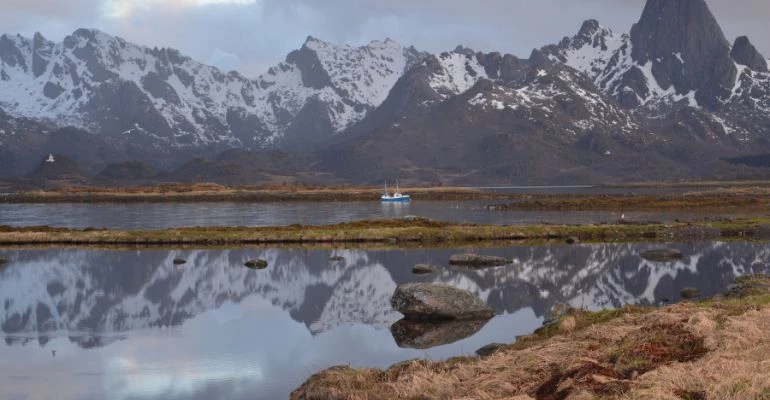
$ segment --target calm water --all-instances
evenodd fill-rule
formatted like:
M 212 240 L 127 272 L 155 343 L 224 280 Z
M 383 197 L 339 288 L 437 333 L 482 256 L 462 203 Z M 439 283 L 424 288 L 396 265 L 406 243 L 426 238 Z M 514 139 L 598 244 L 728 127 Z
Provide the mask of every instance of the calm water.
M 276 203 L 158 203 L 116 204 L 0 204 L 0 225 L 23 226 L 47 225 L 59 227 L 83 228 L 87 227 L 121 229 L 159 229 L 171 227 L 212 226 L 276 226 L 296 224 L 322 225 L 369 219 L 396 218 L 413 215 L 444 221 L 489 224 L 514 225 L 538 223 L 572 224 L 616 222 L 622 213 L 602 211 L 488 211 L 485 206 L 502 203 L 498 201 L 415 201 L 410 204 L 384 204 L 377 201 L 364 202 Z M 676 212 L 625 212 L 626 219 L 637 220 L 671 221 L 704 218 L 703 214 Z
M 708 296 L 723 291 L 736 275 L 770 271 L 770 244 L 732 242 L 673 245 L 686 255 L 681 262 L 649 263 L 638 256 L 651 246 L 627 244 L 500 248 L 481 251 L 514 259 L 512 266 L 469 272 L 445 267 L 449 255 L 468 249 L 388 251 L 240 249 L 236 250 L 134 251 L 46 250 L 0 251 L 11 262 L 0 271 L 0 325 L 5 344 L 0 346 L 0 399 L 283 399 L 312 373 L 331 365 L 347 364 L 357 367 L 385 367 L 399 361 L 419 357 L 438 359 L 469 353 L 490 342 L 508 342 L 539 327 L 546 312 L 556 303 L 564 302 L 593 309 L 615 307 L 630 303 L 655 304 L 678 300 L 682 287 L 698 287 Z M 499 315 L 486 324 L 450 327 L 432 336 L 445 338 L 431 343 L 428 337 L 393 336 L 389 328 L 401 318 L 388 304 L 395 285 L 414 281 L 441 282 L 472 291 L 491 305 Z M 419 278 L 410 273 L 412 264 L 427 261 L 441 266 L 438 274 Z M 251 258 L 265 258 L 271 267 L 257 272 L 240 266 Z M 173 258 L 186 258 L 187 265 L 173 266 Z M 332 256 L 344 256 L 344 261 L 329 261 Z

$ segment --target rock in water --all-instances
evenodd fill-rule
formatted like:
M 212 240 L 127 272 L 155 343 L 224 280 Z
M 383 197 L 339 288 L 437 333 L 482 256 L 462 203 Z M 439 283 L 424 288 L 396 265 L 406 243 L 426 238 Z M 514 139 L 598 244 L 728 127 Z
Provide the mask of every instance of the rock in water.
M 491 318 L 495 312 L 483 301 L 470 292 L 444 285 L 412 283 L 398 286 L 391 299 L 391 304 L 394 309 L 405 315 L 406 319 L 419 320 L 451 320 L 455 319 L 462 320 Z
M 652 250 L 646 251 L 641 254 L 641 257 L 649 261 L 658 262 L 663 262 L 679 260 L 683 258 L 683 254 L 679 250 L 673 249 L 656 249 Z
M 460 254 L 451 256 L 449 261 L 450 265 L 468 267 L 477 268 L 501 266 L 508 265 L 512 261 L 501 257 L 483 255 L 473 254 Z
M 0 258 L 0 265 L 3 265 L 8 263 L 8 260 L 4 258 Z
M 433 273 L 437 270 L 434 266 L 427 264 L 417 264 L 412 268 L 412 272 L 415 274 L 428 274 Z
M 700 297 L 701 293 L 697 288 L 688 287 L 681 290 L 680 294 L 683 299 L 693 299 L 699 297 Z
M 186 260 L 179 258 L 177 258 L 173 260 L 173 264 L 176 265 L 182 265 L 186 263 Z
M 264 260 L 259 259 L 257 260 L 252 260 L 248 261 L 244 264 L 247 268 L 254 269 L 264 269 L 268 267 L 268 262 Z
M 390 330 L 397 345 L 401 348 L 427 349 L 456 342 L 471 336 L 475 334 L 485 326 L 489 319 L 482 319 L 459 321 L 442 321 L 432 322 L 414 321 L 406 319 L 402 319 L 391 326 Z

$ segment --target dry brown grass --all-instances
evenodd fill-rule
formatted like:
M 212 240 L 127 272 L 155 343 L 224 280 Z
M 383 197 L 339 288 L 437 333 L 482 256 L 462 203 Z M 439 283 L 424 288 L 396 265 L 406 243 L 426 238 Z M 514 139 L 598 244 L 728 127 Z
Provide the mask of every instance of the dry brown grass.
M 399 364 L 387 370 L 355 370 L 343 367 L 321 372 L 292 394 L 292 399 L 370 399 L 619 399 L 707 399 L 711 400 L 770 399 L 770 308 L 766 294 L 759 297 L 715 300 L 705 303 L 684 303 L 645 312 L 619 312 L 612 319 L 585 326 L 581 316 L 572 316 L 568 329 L 555 328 L 539 340 L 532 340 L 525 346 L 511 346 L 485 358 L 460 358 L 442 362 L 415 361 Z
M 653 195 L 623 195 L 619 194 L 603 195 L 549 195 L 531 196 L 527 199 L 503 206 L 496 206 L 495 209 L 526 210 L 607 210 L 630 211 L 656 211 L 665 210 L 678 211 L 682 210 L 719 211 L 737 211 L 741 212 L 756 211 L 766 211 L 770 203 L 770 190 L 766 187 L 734 187 L 732 188 L 714 188 L 702 191 L 671 194 Z
M 156 245 L 245 245 L 264 244 L 361 243 L 439 245 L 443 247 L 486 242 L 522 242 L 543 241 L 575 237 L 583 241 L 625 241 L 684 240 L 770 238 L 770 219 L 763 218 L 666 224 L 570 225 L 547 225 L 507 226 L 446 223 L 419 218 L 406 219 L 361 221 L 323 226 L 308 226 L 296 225 L 277 227 L 219 227 L 173 228 L 161 230 L 127 231 L 88 228 L 80 230 L 42 226 L 19 228 L 0 225 L 0 245 Z
M 68 187 L 52 190 L 35 190 L 18 193 L 7 197 L 4 201 L 22 203 L 93 202 L 220 202 L 229 201 L 252 202 L 295 201 L 340 201 L 377 200 L 383 189 L 378 187 L 346 186 L 330 186 L 303 184 L 270 184 L 250 186 L 226 186 L 210 183 L 196 184 L 162 184 L 147 186 L 119 187 Z M 457 187 L 406 187 L 402 190 L 418 200 L 498 199 L 516 197 L 504 194 L 492 193 Z

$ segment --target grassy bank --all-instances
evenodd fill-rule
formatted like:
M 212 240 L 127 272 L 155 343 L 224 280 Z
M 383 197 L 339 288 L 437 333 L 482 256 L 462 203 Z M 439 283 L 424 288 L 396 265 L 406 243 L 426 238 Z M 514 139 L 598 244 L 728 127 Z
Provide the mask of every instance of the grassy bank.
M 54 190 L 40 190 L 15 193 L 0 197 L 0 202 L 17 203 L 127 203 L 150 202 L 255 202 L 302 201 L 314 202 L 321 201 L 373 201 L 378 199 L 383 189 L 378 187 L 337 187 L 286 185 L 252 186 L 231 187 L 214 184 L 196 184 L 190 185 L 169 184 L 161 185 L 120 188 L 77 187 Z M 512 196 L 485 192 L 457 187 L 415 187 L 401 189 L 417 200 L 459 200 L 512 198 Z
M 316 374 L 292 394 L 293 400 L 422 399 L 518 399 L 766 399 L 770 398 L 770 376 L 767 372 L 770 344 L 770 280 L 764 276 L 743 277 L 729 294 L 699 303 L 683 303 L 661 308 L 628 307 L 618 310 L 593 313 L 573 309 L 556 324 L 525 337 L 485 358 L 461 357 L 439 362 L 417 360 L 397 364 L 386 370 L 335 367 Z
M 132 231 L 89 229 L 81 230 L 45 227 L 0 227 L 0 245 L 218 245 L 346 243 L 368 243 L 391 244 L 405 243 L 448 246 L 496 241 L 530 241 L 575 239 L 585 241 L 610 241 L 724 239 L 770 239 L 770 219 L 761 218 L 664 224 L 554 225 L 507 226 L 454 224 L 419 218 L 408 219 L 363 221 L 324 226 L 293 226 L 252 228 L 242 227 L 209 227 Z
M 492 207 L 498 210 L 572 210 L 656 211 L 727 211 L 731 212 L 742 211 L 770 211 L 770 189 L 755 187 L 749 188 L 733 188 L 675 194 L 653 195 L 553 195 L 530 196 L 522 200 L 507 204 Z

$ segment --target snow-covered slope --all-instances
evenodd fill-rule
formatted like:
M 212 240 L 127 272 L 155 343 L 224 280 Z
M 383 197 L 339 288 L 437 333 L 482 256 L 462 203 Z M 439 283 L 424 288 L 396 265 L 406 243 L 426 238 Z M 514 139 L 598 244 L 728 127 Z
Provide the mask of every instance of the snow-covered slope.
M 0 36 L 0 107 L 11 115 L 44 119 L 57 126 L 71 125 L 110 135 L 146 134 L 172 145 L 189 145 L 226 144 L 252 148 L 269 146 L 281 141 L 292 126 L 320 120 L 328 123 L 310 135 L 332 136 L 365 116 L 368 111 L 381 103 L 397 79 L 424 55 L 411 48 L 405 48 L 390 40 L 361 47 L 335 46 L 310 37 L 301 49 L 290 54 L 285 61 L 256 79 L 248 79 L 235 72 L 227 73 L 195 61 L 172 49 L 161 49 L 138 46 L 96 30 L 79 29 L 59 43 L 54 43 L 37 34 L 31 39 L 16 35 Z M 312 115 L 303 112 L 311 105 Z
M 595 20 L 587 20 L 583 25 L 577 35 L 571 38 L 566 38 L 557 45 L 546 46 L 541 50 L 551 62 L 562 63 L 588 75 L 605 94 L 627 108 L 646 107 L 653 109 L 664 106 L 668 109 L 673 103 L 698 107 L 694 91 L 690 91 L 685 94 L 678 93 L 673 86 L 663 89 L 652 72 L 652 62 L 641 64 L 632 59 L 633 44 L 628 34 L 617 34 L 610 29 L 601 25 Z M 678 61 L 682 59 L 681 52 L 674 55 Z M 629 85 L 629 80 L 633 80 L 634 85 Z

